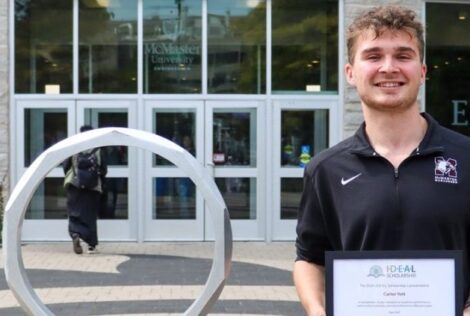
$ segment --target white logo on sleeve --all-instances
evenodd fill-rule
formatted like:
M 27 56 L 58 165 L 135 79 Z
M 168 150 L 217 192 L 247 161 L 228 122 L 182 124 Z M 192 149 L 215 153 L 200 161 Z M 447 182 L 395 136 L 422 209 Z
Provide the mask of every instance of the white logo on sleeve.
M 363 174 L 361 173 L 358 174 L 350 178 L 346 179 L 342 178 L 341 180 L 341 184 L 344 186 L 346 185 L 357 178 Z

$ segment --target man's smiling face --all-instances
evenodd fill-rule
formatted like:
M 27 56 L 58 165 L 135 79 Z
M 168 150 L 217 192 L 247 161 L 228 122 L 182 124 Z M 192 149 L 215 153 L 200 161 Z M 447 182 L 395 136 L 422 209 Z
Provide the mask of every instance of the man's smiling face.
M 345 66 L 346 77 L 349 83 L 356 87 L 364 107 L 380 111 L 393 112 L 401 112 L 415 105 L 420 86 L 424 81 L 427 67 L 421 63 L 417 41 L 415 37 L 404 31 L 393 31 L 385 30 L 377 37 L 374 31 L 366 31 L 357 38 L 354 46 L 353 63 Z

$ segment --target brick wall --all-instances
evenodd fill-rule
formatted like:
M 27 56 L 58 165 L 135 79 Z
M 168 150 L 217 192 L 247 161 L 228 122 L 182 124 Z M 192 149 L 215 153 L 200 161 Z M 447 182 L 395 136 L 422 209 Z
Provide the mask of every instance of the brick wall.
M 419 18 L 421 21 L 422 13 L 421 0 L 407 0 L 397 1 L 375 0 L 345 0 L 344 5 L 344 13 L 345 19 L 344 24 L 346 29 L 355 17 L 362 12 L 370 8 L 380 5 L 397 4 L 411 9 L 417 12 Z M 345 80 L 344 85 L 345 89 L 344 94 L 344 105 L 343 120 L 344 124 L 343 129 L 343 138 L 346 138 L 352 135 L 363 121 L 360 102 L 355 89 L 351 87 Z M 345 54 L 344 58 L 346 64 L 347 61 L 347 49 L 345 43 Z

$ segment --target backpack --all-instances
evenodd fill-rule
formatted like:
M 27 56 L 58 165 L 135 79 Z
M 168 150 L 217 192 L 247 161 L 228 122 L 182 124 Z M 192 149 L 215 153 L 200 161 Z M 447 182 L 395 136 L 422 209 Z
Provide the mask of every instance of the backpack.
M 99 172 L 99 167 L 98 158 L 95 154 L 98 149 L 97 147 L 90 152 L 81 152 L 77 154 L 76 165 L 76 176 L 79 188 L 84 189 L 91 189 L 95 188 L 98 184 Z

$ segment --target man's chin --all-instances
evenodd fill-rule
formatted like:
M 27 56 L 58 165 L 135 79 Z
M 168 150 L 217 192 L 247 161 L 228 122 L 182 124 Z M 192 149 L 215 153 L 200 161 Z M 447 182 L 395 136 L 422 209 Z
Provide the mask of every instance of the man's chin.
M 367 109 L 368 108 L 372 110 L 384 112 L 403 112 L 414 106 L 415 102 L 406 102 L 403 100 L 393 100 L 387 99 L 389 100 L 372 100 L 363 102 L 363 103 Z

